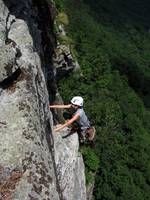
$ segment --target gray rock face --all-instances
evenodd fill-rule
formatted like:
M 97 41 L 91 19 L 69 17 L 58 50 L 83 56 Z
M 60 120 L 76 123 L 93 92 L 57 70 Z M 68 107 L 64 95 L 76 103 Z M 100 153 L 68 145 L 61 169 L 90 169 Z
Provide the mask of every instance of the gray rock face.
M 53 146 L 51 138 L 52 136 L 50 126 L 51 117 L 48 106 L 48 95 L 44 77 L 41 68 L 41 63 L 39 55 L 35 49 L 32 37 L 30 33 L 29 28 L 25 20 L 17 18 L 11 14 L 2 0 L 0 2 L 0 28 L 3 32 L 0 35 L 1 46 L 0 47 L 0 85 L 1 89 L 0 94 L 0 153 L 0 199 L 28 200 L 29 199 L 52 199 L 57 200 L 61 198 L 57 190 L 56 177 L 56 173 L 54 169 L 54 161 L 52 153 L 52 148 Z M 28 8 L 28 13 L 32 11 L 28 5 L 29 1 L 26 1 L 26 6 L 24 10 Z M 37 31 L 36 37 L 40 39 L 41 38 L 39 32 L 36 28 L 36 24 L 33 25 Z
M 64 77 L 74 70 L 79 70 L 80 68 L 78 61 L 74 58 L 71 51 L 71 47 L 69 43 L 69 41 L 66 45 L 67 41 L 64 45 L 63 42 L 57 42 L 57 45 L 55 49 L 54 48 L 54 53 L 52 59 L 53 57 L 53 62 L 54 72 L 57 77 L 57 79 L 62 79 L 60 78 Z M 66 31 L 65 30 L 65 26 L 62 24 L 58 24 L 58 26 L 56 22 L 55 26 L 56 25 L 58 29 L 57 32 L 57 36 L 60 37 L 66 37 L 67 35 Z
M 86 200 L 86 191 L 85 182 L 84 167 L 83 160 L 81 155 L 78 151 L 79 147 L 78 136 L 76 133 L 69 135 L 69 131 L 66 127 L 63 131 L 54 134 L 55 154 L 56 165 L 58 176 L 58 178 L 63 197 L 66 200 Z
M 84 165 L 81 156 L 78 156 L 78 139 L 76 134 L 63 140 L 59 134 L 53 137 L 51 129 L 53 122 L 52 116 L 49 110 L 49 98 L 44 75 L 42 69 L 45 67 L 41 59 L 43 53 L 41 30 L 38 29 L 37 14 L 38 16 L 37 7 L 33 5 L 31 0 L 22 0 L 18 1 L 14 0 L 0 0 L 0 156 L 0 200 L 9 200 L 7 199 L 17 200 L 82 200 L 86 199 L 85 190 Z
M 53 60 L 54 72 L 55 76 L 56 74 L 57 79 L 61 79 L 61 78 L 66 76 L 68 74 L 73 71 L 75 67 L 75 63 L 73 58 L 72 57 L 69 47 L 70 46 L 62 45 L 57 45 L 56 49 L 55 47 L 55 52 L 53 56 Z

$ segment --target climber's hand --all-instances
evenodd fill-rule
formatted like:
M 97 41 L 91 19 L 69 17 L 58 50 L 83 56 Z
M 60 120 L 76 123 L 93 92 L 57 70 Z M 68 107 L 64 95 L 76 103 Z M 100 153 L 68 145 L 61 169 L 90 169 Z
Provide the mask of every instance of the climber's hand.
M 55 131 L 53 132 L 57 132 L 61 129 L 62 125 L 63 124 L 58 124 L 58 126 L 57 124 L 53 130 Z
M 58 132 L 60 130 L 58 128 L 54 128 L 53 130 L 54 132 Z

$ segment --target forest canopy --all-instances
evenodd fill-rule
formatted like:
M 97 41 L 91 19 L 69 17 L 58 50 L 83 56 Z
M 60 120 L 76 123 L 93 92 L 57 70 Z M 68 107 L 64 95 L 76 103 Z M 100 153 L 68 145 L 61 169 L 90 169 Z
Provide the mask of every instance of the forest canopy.
M 75 95 L 82 95 L 85 101 L 85 109 L 94 123 L 97 131 L 94 149 L 90 149 L 89 145 L 82 150 L 85 161 L 86 168 L 87 184 L 91 181 L 95 181 L 94 194 L 94 200 L 148 200 L 150 196 L 150 99 L 150 11 L 150 5 L 148 0 L 128 0 L 124 1 L 120 0 L 62 0 L 55 0 L 57 6 L 60 12 L 66 12 L 69 22 L 66 28 L 68 35 L 72 40 L 74 51 L 81 68 L 80 72 L 75 72 L 58 83 L 61 95 L 66 102 Z

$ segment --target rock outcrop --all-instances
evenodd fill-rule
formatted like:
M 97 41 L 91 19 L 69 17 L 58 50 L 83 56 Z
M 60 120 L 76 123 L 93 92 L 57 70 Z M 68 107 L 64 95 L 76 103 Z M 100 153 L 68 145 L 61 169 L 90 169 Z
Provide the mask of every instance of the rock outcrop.
M 62 131 L 58 133 L 55 133 L 54 137 L 55 155 L 56 166 L 58 175 L 58 178 L 63 197 L 66 200 L 86 200 L 86 192 L 85 181 L 84 166 L 82 157 L 81 153 L 78 152 L 79 146 L 78 137 L 77 133 L 71 134 L 69 134 L 69 132 L 67 128 Z
M 54 69 L 55 69 L 57 74 L 57 78 L 60 79 L 71 72 L 73 69 L 74 71 L 75 66 L 76 66 L 73 58 L 72 57 L 69 47 L 69 46 L 61 44 L 61 46 L 59 43 L 55 49 L 55 53 L 53 57 Z
M 50 123 L 52 123 L 48 105 L 48 95 L 47 88 L 43 74 L 41 64 L 41 60 L 39 55 L 42 50 L 41 45 L 41 41 L 40 30 L 38 30 L 37 25 L 32 16 L 36 16 L 36 10 L 32 8 L 32 1 L 20 1 L 20 4 L 16 1 L 4 2 L 0 0 L 0 28 L 1 32 L 0 39 L 0 69 L 1 73 L 0 78 L 0 85 L 1 89 L 0 96 L 0 149 L 0 190 L 1 194 L 0 199 L 14 199 L 18 200 L 33 199 L 60 199 L 60 196 L 56 180 L 56 172 L 54 169 L 54 159 L 52 153 L 53 144 L 52 141 L 51 127 Z M 28 24 L 31 19 L 33 30 L 34 38 Z M 38 41 L 35 48 L 34 40 Z
M 53 60 L 54 74 L 55 72 L 56 77 L 58 80 L 66 76 L 71 73 L 71 72 L 75 70 L 79 70 L 80 68 L 78 61 L 75 58 L 72 53 L 72 48 L 70 43 L 71 43 L 69 38 L 65 30 L 65 25 L 60 21 L 62 20 L 55 21 L 56 30 L 56 34 L 59 41 L 57 41 L 57 44 L 54 50 L 54 53 L 52 58 Z M 58 13 L 58 18 L 60 17 Z
M 36 2 L 31 0 L 21 1 L 11 0 L 0 0 L 0 114 L 0 174 L 0 199 L 4 200 L 8 199 L 19 200 L 61 200 L 66 199 L 70 200 L 81 199 L 85 199 L 84 165 L 81 157 L 78 157 L 78 143 L 77 136 L 72 136 L 67 139 L 66 143 L 58 136 L 53 137 L 51 129 L 53 122 L 52 116 L 49 110 L 49 97 L 47 87 L 47 82 L 51 87 L 51 92 L 54 84 L 52 80 L 48 82 L 47 72 L 49 71 L 47 64 L 46 52 L 52 53 L 53 43 L 49 49 L 44 46 L 45 42 L 43 39 L 47 36 L 39 22 L 39 15 L 38 10 L 40 1 Z M 78 176 L 82 177 L 81 181 Z M 54 95 L 49 92 L 52 97 Z M 70 194 L 70 198 L 66 197 Z M 49 41 L 52 42 L 52 37 Z M 42 3 L 47 2 L 43 0 Z M 41 10 L 44 9 L 42 5 Z M 75 145 L 73 146 L 74 141 Z

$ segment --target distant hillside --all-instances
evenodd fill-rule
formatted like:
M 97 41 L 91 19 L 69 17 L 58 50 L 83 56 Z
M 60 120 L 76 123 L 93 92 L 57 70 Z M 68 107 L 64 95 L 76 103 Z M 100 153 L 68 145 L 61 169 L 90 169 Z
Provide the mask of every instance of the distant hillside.
M 98 169 L 90 168 L 91 159 L 86 157 L 87 179 L 88 182 L 92 181 L 96 170 L 97 174 L 95 181 L 94 196 L 95 200 L 148 200 L 150 195 L 150 114 L 149 110 L 150 106 L 150 32 L 149 28 L 150 26 L 150 5 L 148 1 L 142 1 L 136 0 L 132 1 L 110 0 L 105 1 L 80 0 L 79 1 L 71 0 L 57 1 L 57 5 L 60 11 L 67 13 L 69 20 L 69 25 L 66 27 L 70 38 L 72 38 L 72 45 L 81 67 L 81 72 L 76 72 L 66 79 L 59 81 L 59 89 L 64 100 L 67 101 L 74 95 L 82 95 L 85 100 L 85 109 L 89 114 L 93 120 L 96 126 L 97 134 L 94 151 L 99 158 L 100 164 Z

